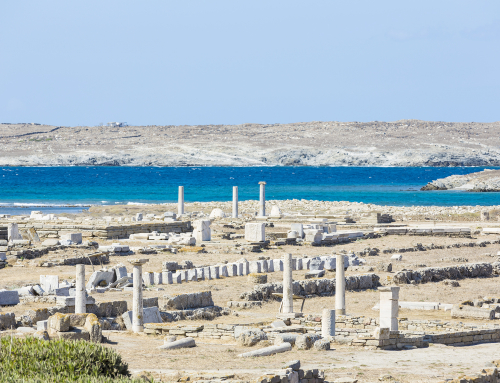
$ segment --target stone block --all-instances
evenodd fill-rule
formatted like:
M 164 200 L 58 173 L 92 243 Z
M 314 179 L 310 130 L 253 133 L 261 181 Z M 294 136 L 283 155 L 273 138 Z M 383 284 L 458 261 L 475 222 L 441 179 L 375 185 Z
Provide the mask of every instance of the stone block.
M 82 233 L 67 233 L 63 235 L 61 239 L 65 240 L 70 241 L 74 244 L 82 244 L 83 240 L 82 237 Z
M 314 271 L 323 270 L 324 268 L 324 263 L 321 259 L 317 258 L 313 258 L 315 259 L 312 259 L 309 265 L 309 269 L 310 271 Z
M 127 277 L 127 268 L 124 266 L 117 266 L 115 267 L 114 268 L 115 276 L 116 280 L 118 280 L 124 277 Z
M 108 286 L 110 284 L 114 281 L 115 276 L 115 272 L 113 271 L 95 271 L 90 277 L 86 287 L 87 290 L 91 290 L 96 287 L 103 287 L 102 285 Z
M 154 285 L 154 274 L 151 272 L 144 272 L 143 275 L 143 282 L 146 286 L 150 286 Z
M 228 276 L 231 277 L 235 277 L 239 275 L 238 268 L 238 264 L 234 263 L 232 263 L 227 265 L 228 271 Z
M 15 305 L 19 304 L 20 300 L 19 299 L 19 294 L 17 290 L 0 290 L 0 306 L 4 306 Z
M 249 264 L 249 272 L 252 274 L 261 273 L 262 271 L 262 264 L 258 261 L 250 261 Z
M 275 271 L 282 272 L 283 270 L 283 261 L 280 259 L 274 259 L 272 260 L 273 264 L 273 267 Z
M 211 279 L 219 279 L 219 270 L 220 272 L 219 266 L 211 266 L 209 267 Z
M 274 272 L 274 265 L 273 260 L 268 260 L 264 262 L 267 262 L 267 272 Z
M 44 291 L 48 292 L 53 291 L 59 288 L 59 277 L 56 275 L 40 275 L 40 285 Z
M 245 225 L 245 240 L 251 242 L 264 242 L 265 240 L 265 223 L 248 223 L 246 224 Z
M 153 275 L 154 281 L 154 285 L 162 285 L 163 283 L 163 274 L 159 272 L 154 272 Z
M 191 269 L 187 270 L 187 281 L 197 282 L 198 279 L 197 274 L 197 270 L 195 269 Z
M 173 284 L 173 279 L 172 272 L 168 271 L 164 271 L 163 270 L 162 275 L 163 284 Z
M 144 324 L 149 323 L 162 323 L 161 316 L 158 307 L 152 307 L 148 308 L 143 308 L 143 316 Z M 132 311 L 128 311 L 121 315 L 127 330 L 132 330 Z
M 15 314 L 13 313 L 0 313 L 0 330 L 7 330 L 11 329 L 16 328 L 16 323 Z
M 70 319 L 69 315 L 61 314 L 62 313 L 57 313 L 48 318 L 48 325 L 49 329 L 59 332 L 65 332 L 69 331 L 70 327 Z
M 229 276 L 228 269 L 226 265 L 222 265 L 220 268 L 220 276 L 224 277 L 228 277 Z
M 291 230 L 297 232 L 299 238 L 304 238 L 304 235 L 303 224 L 299 223 L 292 223 L 291 226 Z
M 43 321 L 39 321 L 35 324 L 37 324 L 37 331 L 47 331 L 48 329 L 48 320 L 41 320 Z
M 211 221 L 209 220 L 197 220 L 193 222 L 194 228 L 193 235 L 196 239 L 196 243 L 201 243 L 203 241 L 210 241 L 211 239 L 211 231 L 210 227 Z

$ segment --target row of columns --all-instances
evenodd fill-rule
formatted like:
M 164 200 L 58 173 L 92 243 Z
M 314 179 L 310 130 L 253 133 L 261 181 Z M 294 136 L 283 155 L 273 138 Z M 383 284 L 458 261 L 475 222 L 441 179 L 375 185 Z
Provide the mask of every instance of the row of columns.
M 259 210 L 259 216 L 265 216 L 265 188 L 266 182 L 259 182 L 260 187 Z M 232 218 L 238 218 L 238 186 L 233 186 L 233 191 Z M 180 216 L 184 214 L 184 186 L 179 186 L 178 191 L 178 215 Z
M 345 315 L 345 288 L 344 255 L 337 255 L 336 272 L 336 297 L 335 310 L 329 309 L 324 309 L 322 315 L 322 337 L 335 336 L 335 314 Z M 149 261 L 146 259 L 136 259 L 130 261 L 133 267 L 133 297 L 132 330 L 135 332 L 143 332 L 144 328 L 143 311 L 142 266 Z M 397 319 L 398 313 L 399 287 L 382 287 L 380 299 L 380 327 L 386 327 L 393 331 L 398 330 L 398 323 Z M 293 277 L 292 254 L 286 253 L 283 258 L 283 307 L 282 309 L 284 314 L 293 314 Z M 76 266 L 76 280 L 75 313 L 79 314 L 86 313 L 85 265 L 80 264 Z

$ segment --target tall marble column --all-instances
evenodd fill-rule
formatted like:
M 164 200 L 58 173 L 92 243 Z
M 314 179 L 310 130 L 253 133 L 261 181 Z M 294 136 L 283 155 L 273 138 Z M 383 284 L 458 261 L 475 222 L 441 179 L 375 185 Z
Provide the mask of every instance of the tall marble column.
M 179 216 L 184 214 L 184 186 L 179 186 L 178 193 L 178 214 Z
M 86 313 L 86 299 L 85 276 L 85 265 L 79 263 L 76 267 L 76 286 L 75 291 L 76 289 L 75 296 L 75 314 L 82 314 Z
M 238 218 L 238 186 L 233 186 L 233 201 L 232 214 L 232 218 Z
M 346 315 L 345 294 L 345 281 L 344 258 L 344 254 L 336 254 L 336 279 L 335 302 L 335 307 L 337 315 Z
M 293 289 L 292 266 L 292 254 L 286 253 L 283 258 L 283 308 L 282 312 L 286 314 L 287 313 L 293 313 Z
M 260 182 L 259 183 L 260 187 L 260 191 L 259 210 L 259 215 L 260 217 L 264 217 L 266 215 L 265 212 L 265 188 L 266 182 L 262 181 Z
M 133 265 L 133 298 L 132 327 L 132 331 L 137 333 L 144 331 L 143 310 L 143 294 L 142 285 L 143 283 L 142 266 L 150 260 L 144 259 L 136 259 L 129 262 Z

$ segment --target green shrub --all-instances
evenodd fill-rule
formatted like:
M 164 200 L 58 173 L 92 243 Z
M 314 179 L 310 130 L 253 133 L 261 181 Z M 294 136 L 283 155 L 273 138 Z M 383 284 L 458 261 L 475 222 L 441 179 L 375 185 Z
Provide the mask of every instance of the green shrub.
M 1 337 L 0 343 L 0 381 L 28 382 L 49 381 L 87 382 L 114 382 L 113 378 L 123 378 L 129 376 L 128 365 L 122 361 L 121 356 L 113 350 L 102 345 L 83 341 L 54 340 L 47 341 L 31 337 L 21 338 Z M 11 380 L 4 380 L 5 376 Z

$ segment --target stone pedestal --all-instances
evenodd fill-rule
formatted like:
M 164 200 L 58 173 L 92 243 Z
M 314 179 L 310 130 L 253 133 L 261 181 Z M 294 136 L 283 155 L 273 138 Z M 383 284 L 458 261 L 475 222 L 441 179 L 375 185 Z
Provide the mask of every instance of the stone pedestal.
M 380 297 L 380 328 L 388 328 L 392 331 L 398 331 L 398 324 L 399 298 L 399 287 L 379 287 Z
M 265 223 L 248 223 L 246 224 L 245 225 L 245 240 L 251 242 L 264 242 L 265 240 Z
M 130 261 L 133 267 L 133 299 L 132 322 L 132 331 L 137 333 L 138 332 L 144 332 L 143 307 L 142 272 L 142 266 L 150 260 L 146 259 L 136 259 Z

